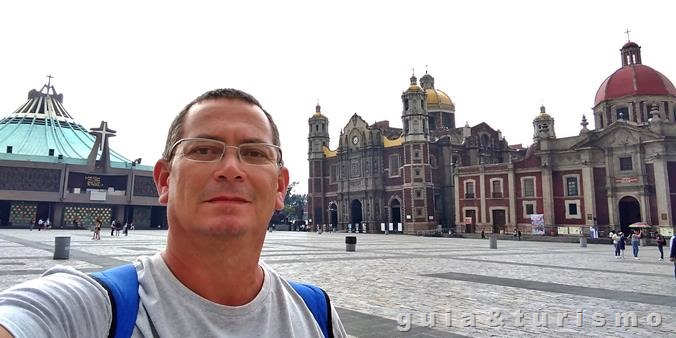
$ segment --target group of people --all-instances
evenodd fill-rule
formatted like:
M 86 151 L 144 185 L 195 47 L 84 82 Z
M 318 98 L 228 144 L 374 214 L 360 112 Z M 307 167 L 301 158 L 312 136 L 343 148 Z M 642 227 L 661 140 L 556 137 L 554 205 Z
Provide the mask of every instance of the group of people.
M 134 225 L 130 222 L 126 222 L 123 224 L 117 219 L 118 220 L 113 220 L 111 223 L 111 236 L 119 236 L 120 232 L 121 230 L 125 236 L 128 236 L 128 231 L 134 229 Z
M 31 232 L 36 226 L 38 230 L 39 231 L 44 230 L 48 230 L 52 227 L 50 219 L 48 217 L 45 221 L 41 218 L 36 221 L 33 221 L 31 225 L 30 230 Z
M 614 246 L 616 259 L 623 259 L 627 240 L 629 240 L 632 248 L 632 253 L 635 260 L 640 260 L 639 255 L 640 241 L 644 236 L 642 231 L 638 230 L 634 230 L 632 234 L 628 236 L 621 231 L 615 232 L 617 231 L 612 230 L 609 236 L 611 239 Z M 660 255 L 658 260 L 664 260 L 664 251 L 663 249 L 666 244 L 666 239 L 661 234 L 657 234 L 656 241 L 657 247 Z

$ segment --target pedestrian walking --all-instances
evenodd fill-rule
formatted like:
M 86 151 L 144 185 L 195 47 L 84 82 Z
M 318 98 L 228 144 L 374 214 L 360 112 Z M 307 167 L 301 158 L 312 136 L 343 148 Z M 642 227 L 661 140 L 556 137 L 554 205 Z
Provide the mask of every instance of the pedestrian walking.
M 666 243 L 666 239 L 660 234 L 659 235 L 658 233 L 656 242 L 660 256 L 659 260 L 661 261 L 664 259 L 664 255 L 663 248 Z
M 100 233 L 102 225 L 102 221 L 97 217 L 95 221 L 95 225 L 94 232 L 92 239 L 95 240 L 100 240 Z
M 611 234 L 611 239 L 614 247 L 615 257 L 616 259 L 620 259 L 620 247 L 619 243 L 621 235 L 620 237 L 621 232 L 620 234 L 613 232 Z
M 44 221 L 40 218 L 38 221 L 38 230 L 39 232 L 42 228 L 44 224 Z
M 485 232 L 483 228 L 481 231 L 481 239 L 486 239 L 485 234 Z
M 622 232 L 620 232 L 620 237 L 618 241 L 618 244 L 621 255 L 620 258 L 623 259 L 624 259 L 625 255 L 624 253 L 626 244 L 626 237 L 624 233 Z
M 676 233 L 674 233 L 671 238 L 670 241 L 670 251 L 669 260 L 674 263 L 674 274 L 676 279 Z
M 639 260 L 638 254 L 639 252 L 639 248 L 640 234 L 638 230 L 634 230 L 634 232 L 631 236 L 631 242 L 633 253 L 634 259 Z
M 518 239 L 520 242 L 521 238 L 522 234 L 520 230 L 517 231 Z

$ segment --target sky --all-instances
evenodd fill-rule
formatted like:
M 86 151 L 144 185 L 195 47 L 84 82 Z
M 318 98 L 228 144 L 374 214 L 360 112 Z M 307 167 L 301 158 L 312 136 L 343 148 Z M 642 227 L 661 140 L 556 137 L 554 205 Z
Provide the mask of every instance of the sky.
M 228 87 L 240 88 L 254 95 L 275 118 L 280 130 L 283 153 L 292 181 L 299 181 L 295 193 L 307 193 L 308 122 L 318 100 L 328 119 L 332 150 L 337 147 L 339 133 L 355 112 L 369 123 L 388 119 L 391 126 L 401 127 L 401 94 L 407 87 L 413 70 L 419 79 L 427 70 L 435 79 L 435 87 L 448 94 L 456 106 L 456 126 L 485 122 L 502 132 L 510 144 L 532 144 L 532 121 L 542 104 L 554 118 L 557 137 L 577 135 L 583 113 L 590 117 L 596 91 L 604 80 L 621 66 L 619 49 L 629 38 L 641 45 L 642 62 L 676 81 L 676 71 L 673 17 L 676 2 L 670 1 L 350 1 L 148 1 L 33 1 L 24 2 L 0 2 L 0 118 L 9 115 L 26 101 L 28 90 L 41 88 L 51 73 L 53 86 L 64 95 L 64 107 L 85 128 L 97 127 L 103 119 L 118 133 L 111 141 L 111 147 L 129 159 L 143 158 L 142 164 L 152 165 L 161 155 L 170 123 L 183 106 L 208 89 Z

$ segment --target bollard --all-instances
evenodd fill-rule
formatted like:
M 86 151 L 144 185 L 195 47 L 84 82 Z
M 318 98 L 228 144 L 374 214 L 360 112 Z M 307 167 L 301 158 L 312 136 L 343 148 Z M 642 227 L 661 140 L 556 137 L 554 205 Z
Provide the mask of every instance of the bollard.
M 497 249 L 497 235 L 495 234 L 491 234 L 490 237 L 489 244 L 490 249 Z
M 580 237 L 580 247 L 587 247 L 587 238 L 585 237 Z
M 54 255 L 52 259 L 69 259 L 70 240 L 71 240 L 70 236 L 64 236 L 60 237 L 55 237 Z
M 345 239 L 346 247 L 346 251 L 349 252 L 355 252 L 356 248 L 357 239 L 356 236 L 346 236 Z

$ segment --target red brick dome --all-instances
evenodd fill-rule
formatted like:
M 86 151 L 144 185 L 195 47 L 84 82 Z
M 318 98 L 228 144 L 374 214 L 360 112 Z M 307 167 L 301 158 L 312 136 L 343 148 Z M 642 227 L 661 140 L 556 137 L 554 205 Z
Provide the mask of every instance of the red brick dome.
M 676 96 L 676 89 L 670 80 L 664 75 L 648 66 L 643 65 L 641 61 L 640 46 L 633 42 L 628 42 L 621 48 L 622 67 L 609 76 L 601 85 L 596 93 L 594 106 L 605 101 L 624 97 L 642 95 L 663 95 Z
M 633 64 L 635 65 L 626 66 L 619 69 L 606 79 L 599 88 L 596 94 L 594 106 L 604 101 L 628 96 L 645 95 L 669 95 L 676 96 L 676 89 L 670 80 L 665 76 L 659 72 L 647 66 L 640 64 Z

